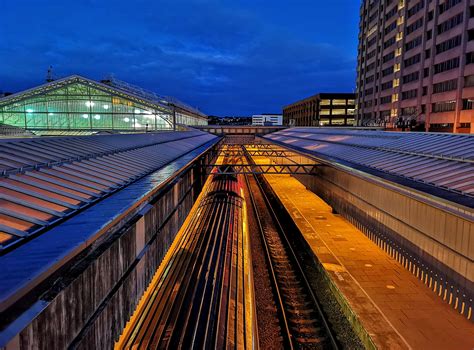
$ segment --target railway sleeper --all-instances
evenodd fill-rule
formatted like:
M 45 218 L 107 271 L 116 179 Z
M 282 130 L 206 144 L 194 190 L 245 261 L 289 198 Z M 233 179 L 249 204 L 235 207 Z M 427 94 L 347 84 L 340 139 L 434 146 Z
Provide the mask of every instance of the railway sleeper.
M 295 315 L 289 315 L 289 320 L 294 326 L 298 327 L 309 326 L 318 324 L 318 321 L 314 318 L 302 318 Z
M 320 344 L 324 342 L 325 342 L 326 339 L 325 338 L 313 337 L 295 337 L 296 342 L 300 344 Z
M 313 313 L 314 315 L 314 310 L 310 308 L 306 309 L 302 309 L 294 308 L 287 307 L 286 310 L 291 313 L 296 314 L 304 315 L 308 315 Z

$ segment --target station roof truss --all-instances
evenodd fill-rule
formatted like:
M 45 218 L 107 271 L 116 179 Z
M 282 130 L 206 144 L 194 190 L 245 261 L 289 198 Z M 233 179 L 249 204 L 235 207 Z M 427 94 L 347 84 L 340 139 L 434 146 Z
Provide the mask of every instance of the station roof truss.
M 223 164 L 207 164 L 208 172 L 214 175 L 226 175 L 249 174 L 281 174 L 304 175 L 309 175 L 314 173 L 314 169 L 319 165 L 315 164 L 244 164 L 227 163 Z M 215 172 L 211 173 L 211 172 L 215 167 Z
M 474 139 L 473 135 L 405 132 L 391 132 L 343 129 L 319 128 L 292 128 L 264 136 L 266 139 L 302 152 L 329 159 L 371 168 L 381 172 L 402 177 L 467 196 L 474 197 Z
M 106 135 L 83 137 L 58 137 L 0 140 L 0 254 L 11 249 L 26 238 L 33 237 L 82 209 L 123 188 L 214 139 L 213 135 L 197 131 L 175 132 L 150 133 L 134 135 Z
M 244 150 L 222 149 L 219 151 L 219 155 L 227 157 L 242 157 L 246 155 L 262 157 L 269 157 L 273 158 L 278 157 L 287 157 L 293 153 L 284 150 L 272 149 L 253 149 L 245 151 Z

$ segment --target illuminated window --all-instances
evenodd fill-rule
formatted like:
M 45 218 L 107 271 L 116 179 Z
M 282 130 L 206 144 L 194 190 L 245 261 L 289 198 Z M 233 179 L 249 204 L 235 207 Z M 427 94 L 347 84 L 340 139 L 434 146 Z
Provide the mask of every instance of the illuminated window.
M 393 83 L 393 87 L 398 87 L 399 85 L 399 78 L 395 78 L 397 79 L 394 79 Z
M 394 72 L 396 72 L 400 71 L 401 65 L 400 67 L 400 63 L 396 63 L 394 66 Z
M 324 109 L 320 110 L 320 115 L 330 115 L 330 110 L 328 109 Z
M 330 105 L 330 100 L 326 99 L 325 100 L 321 100 L 320 105 Z
M 405 4 L 405 1 L 404 0 L 400 0 L 398 6 L 398 10 L 402 10 L 400 9 L 404 8 Z
M 401 55 L 402 53 L 402 48 L 397 48 L 395 52 L 395 56 L 397 57 Z
M 402 25 L 404 22 L 404 18 L 405 17 L 401 16 L 397 19 L 397 25 Z
M 403 39 L 403 32 L 398 32 L 396 36 L 396 41 L 399 41 Z
M 346 110 L 344 109 L 333 109 L 332 111 L 332 115 L 344 115 L 346 114 Z
M 344 99 L 334 99 L 333 101 L 333 105 L 346 105 L 346 100 Z
M 398 94 L 393 94 L 392 97 L 392 102 L 397 102 L 398 100 L 398 96 L 399 98 Z
M 397 114 L 397 109 L 391 109 L 391 117 L 397 117 L 398 113 Z

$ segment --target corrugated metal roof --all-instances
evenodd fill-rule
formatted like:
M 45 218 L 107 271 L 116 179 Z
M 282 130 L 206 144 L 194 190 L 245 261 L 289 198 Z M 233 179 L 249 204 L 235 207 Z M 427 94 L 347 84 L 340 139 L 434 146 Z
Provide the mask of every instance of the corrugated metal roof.
M 301 149 L 316 155 L 320 155 L 367 167 L 452 191 L 469 196 L 474 196 L 474 137 L 470 135 L 431 133 L 407 133 L 374 131 L 314 128 L 294 128 L 270 134 L 266 138 Z
M 209 134 L 197 131 L 188 132 L 160 133 L 132 135 L 112 135 L 81 137 L 67 137 L 0 140 L 0 251 L 19 242 L 25 238 L 42 231 L 49 226 L 82 208 L 158 169 L 216 137 Z

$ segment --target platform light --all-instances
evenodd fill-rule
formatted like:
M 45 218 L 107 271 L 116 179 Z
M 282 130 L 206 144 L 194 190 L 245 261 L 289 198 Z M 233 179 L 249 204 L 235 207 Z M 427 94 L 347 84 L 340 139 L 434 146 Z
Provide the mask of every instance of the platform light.
M 123 119 L 123 121 L 128 123 L 129 121 L 130 123 L 130 118 L 127 117 Z
M 96 104 L 94 102 L 90 101 L 86 101 L 85 104 L 87 107 L 92 107 Z
M 89 118 L 88 114 L 83 114 L 82 117 L 86 119 Z
M 102 117 L 100 115 L 96 114 L 95 116 L 94 114 L 94 119 L 98 120 Z
M 49 114 L 48 112 L 48 116 L 54 116 L 54 113 L 50 112 Z
M 32 113 L 35 111 L 32 109 L 26 109 L 26 112 L 28 113 Z
M 135 111 L 135 114 L 140 114 L 141 112 L 139 109 L 135 109 L 134 113 Z
M 103 108 L 106 110 L 110 109 L 109 108 L 109 105 L 105 104 L 104 106 L 103 104 Z

